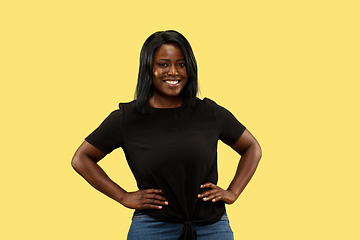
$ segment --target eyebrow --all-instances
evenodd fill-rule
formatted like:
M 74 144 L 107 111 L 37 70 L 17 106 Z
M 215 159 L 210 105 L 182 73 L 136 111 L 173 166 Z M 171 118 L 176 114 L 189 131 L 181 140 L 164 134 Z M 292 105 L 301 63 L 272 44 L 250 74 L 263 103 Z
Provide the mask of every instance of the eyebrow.
M 170 59 L 159 59 L 156 61 L 170 61 Z M 178 61 L 185 61 L 185 59 L 177 59 L 179 60 L 175 60 Z

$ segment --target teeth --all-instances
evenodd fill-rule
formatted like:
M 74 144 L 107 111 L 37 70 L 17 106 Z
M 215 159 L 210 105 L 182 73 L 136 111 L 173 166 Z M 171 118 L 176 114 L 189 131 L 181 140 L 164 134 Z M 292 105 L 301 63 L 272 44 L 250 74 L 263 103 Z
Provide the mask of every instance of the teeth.
M 179 81 L 164 81 L 167 83 L 173 85 L 177 84 Z

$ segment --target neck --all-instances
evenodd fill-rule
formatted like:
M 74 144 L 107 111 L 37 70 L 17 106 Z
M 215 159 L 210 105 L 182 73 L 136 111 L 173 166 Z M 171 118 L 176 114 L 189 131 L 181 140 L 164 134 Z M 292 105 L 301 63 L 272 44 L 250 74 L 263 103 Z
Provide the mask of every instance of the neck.
M 183 103 L 181 95 L 169 97 L 170 96 L 161 96 L 157 94 L 153 94 L 155 95 L 151 96 L 149 102 L 151 107 L 158 108 L 173 108 L 180 107 L 182 104 Z

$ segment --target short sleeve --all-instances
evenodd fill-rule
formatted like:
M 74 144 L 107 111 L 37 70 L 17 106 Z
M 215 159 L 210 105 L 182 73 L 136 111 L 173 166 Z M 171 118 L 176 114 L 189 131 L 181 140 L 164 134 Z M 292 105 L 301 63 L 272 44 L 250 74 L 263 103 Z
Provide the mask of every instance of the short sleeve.
M 210 100 L 213 104 L 215 113 L 219 128 L 219 139 L 228 145 L 235 143 L 240 137 L 246 129 L 246 127 L 237 120 L 231 112 L 224 108 L 220 106 L 211 100 Z
M 99 127 L 92 132 L 89 136 L 84 139 L 95 147 L 102 151 L 106 153 L 110 153 L 117 148 L 122 147 L 121 114 L 121 109 L 114 111 L 102 122 Z

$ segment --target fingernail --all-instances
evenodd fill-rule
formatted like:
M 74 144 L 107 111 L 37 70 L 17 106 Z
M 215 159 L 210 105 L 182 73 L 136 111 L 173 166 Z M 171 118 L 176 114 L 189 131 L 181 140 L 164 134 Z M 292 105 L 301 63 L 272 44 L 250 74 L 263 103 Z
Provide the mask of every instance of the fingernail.
M 162 209 L 162 206 L 157 207 L 160 209 Z
M 166 204 L 164 205 L 168 205 L 168 202 L 167 201 L 163 202 Z

